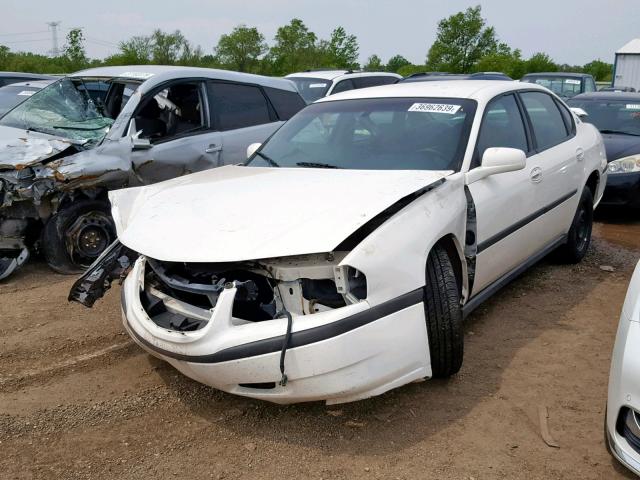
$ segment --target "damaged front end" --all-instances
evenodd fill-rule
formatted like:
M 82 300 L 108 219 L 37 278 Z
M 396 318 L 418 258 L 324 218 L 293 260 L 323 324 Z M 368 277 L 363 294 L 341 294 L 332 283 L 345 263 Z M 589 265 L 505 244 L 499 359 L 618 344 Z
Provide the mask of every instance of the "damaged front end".
M 199 263 L 165 262 L 144 257 L 140 261 L 144 262 L 143 284 L 140 291 L 140 302 L 149 318 L 157 325 L 165 329 L 182 332 L 199 330 L 207 324 L 222 292 L 232 286 L 237 289 L 232 310 L 232 318 L 241 323 L 269 321 L 287 312 L 295 316 L 310 315 L 356 303 L 366 298 L 367 288 L 365 275 L 351 267 L 339 265 L 348 252 L 336 252 L 241 262 L 217 263 Z M 68 299 L 90 307 L 109 289 L 112 281 L 124 277 L 139 255 L 116 241 L 101 257 L 73 286 Z

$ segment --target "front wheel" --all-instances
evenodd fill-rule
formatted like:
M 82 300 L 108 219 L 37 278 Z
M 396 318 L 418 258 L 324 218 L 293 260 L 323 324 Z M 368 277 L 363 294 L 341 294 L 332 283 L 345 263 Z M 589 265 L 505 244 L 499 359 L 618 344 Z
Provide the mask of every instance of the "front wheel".
M 593 198 L 590 190 L 586 187 L 582 193 L 576 212 L 567 237 L 567 242 L 558 248 L 555 256 L 560 262 L 565 263 L 574 264 L 580 262 L 586 254 L 590 245 L 593 220 Z
M 43 229 L 42 240 L 42 251 L 49 266 L 58 273 L 69 274 L 83 272 L 116 238 L 114 223 L 110 215 L 110 206 L 108 202 L 95 200 L 80 200 L 61 210 L 50 218 Z
M 434 377 L 448 377 L 459 371 L 463 358 L 463 337 L 462 314 L 459 291 L 454 270 L 449 257 L 444 248 L 436 245 L 429 254 L 426 267 L 426 283 L 424 291 L 424 305 L 429 345 L 432 373 Z

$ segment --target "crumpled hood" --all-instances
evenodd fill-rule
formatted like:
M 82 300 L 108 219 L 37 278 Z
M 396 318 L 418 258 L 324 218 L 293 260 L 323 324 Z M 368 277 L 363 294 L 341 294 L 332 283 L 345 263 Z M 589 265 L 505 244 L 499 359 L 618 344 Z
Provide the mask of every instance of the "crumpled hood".
M 22 168 L 40 163 L 47 159 L 56 155 L 72 146 L 75 142 L 55 136 L 6 126 L 0 126 L 0 169 L 15 168 Z
M 419 171 L 386 171 L 226 166 L 174 179 L 149 186 L 113 191 L 109 193 L 119 239 L 125 246 L 157 260 L 188 262 L 228 262 L 332 251 L 355 230 L 400 199 L 434 183 L 453 172 Z

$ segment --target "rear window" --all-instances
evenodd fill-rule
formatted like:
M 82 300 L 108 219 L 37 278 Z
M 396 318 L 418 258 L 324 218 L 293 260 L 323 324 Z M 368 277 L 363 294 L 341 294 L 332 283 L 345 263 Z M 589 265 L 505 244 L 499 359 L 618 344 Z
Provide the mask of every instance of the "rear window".
M 393 84 L 397 82 L 397 78 L 390 76 L 368 76 L 366 77 L 359 77 L 353 79 L 356 88 L 364 88 L 376 86 L 386 85 Z
M 317 78 L 299 77 L 286 77 L 295 84 L 300 94 L 307 103 L 311 103 L 325 96 L 332 83 L 331 80 Z
M 580 78 L 572 77 L 550 76 L 534 76 L 522 78 L 522 81 L 530 83 L 534 83 L 545 87 L 562 97 L 572 97 L 582 92 L 582 81 Z
M 272 104 L 275 109 L 279 119 L 282 120 L 287 120 L 300 110 L 306 106 L 305 102 L 298 93 L 274 88 L 265 87 L 264 89 Z

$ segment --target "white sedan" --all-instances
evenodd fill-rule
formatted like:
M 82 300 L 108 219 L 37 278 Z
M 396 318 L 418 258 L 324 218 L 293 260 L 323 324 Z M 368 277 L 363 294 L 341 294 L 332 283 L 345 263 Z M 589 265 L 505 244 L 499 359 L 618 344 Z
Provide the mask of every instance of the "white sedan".
M 606 185 L 606 158 L 600 135 L 593 125 L 581 122 L 556 95 L 536 85 L 498 81 L 449 81 L 402 84 L 358 90 L 327 97 L 299 112 L 262 145 L 251 145 L 246 165 L 221 167 L 149 186 L 112 192 L 110 196 L 119 239 L 74 286 L 69 297 L 90 306 L 119 274 L 128 272 L 122 288 L 122 310 L 125 329 L 142 348 L 171 364 L 191 378 L 227 392 L 282 403 L 322 400 L 332 404 L 367 398 L 419 379 L 450 376 L 459 370 L 463 357 L 463 317 L 529 266 L 553 251 L 561 261 L 579 262 L 590 245 L 593 210 Z
M 609 382 L 607 409 L 605 424 L 605 434 L 609 451 L 621 462 L 636 474 L 640 476 L 640 380 L 640 356 L 638 352 L 640 341 L 640 263 L 638 263 L 631 281 L 622 310 L 613 352 Z

